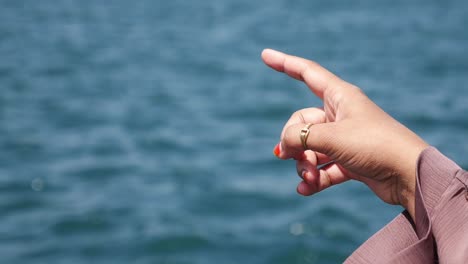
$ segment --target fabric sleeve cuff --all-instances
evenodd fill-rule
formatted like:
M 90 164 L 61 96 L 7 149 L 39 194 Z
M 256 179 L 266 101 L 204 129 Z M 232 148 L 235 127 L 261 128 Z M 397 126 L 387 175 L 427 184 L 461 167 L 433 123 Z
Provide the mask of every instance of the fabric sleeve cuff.
M 454 179 L 456 174 L 462 169 L 456 164 L 441 153 L 434 147 L 427 147 L 420 155 L 417 163 L 416 176 L 415 210 L 416 216 L 415 215 L 416 230 L 418 237 L 421 238 L 428 234 L 430 226 L 430 221 L 434 208 L 439 202 L 443 194 Z

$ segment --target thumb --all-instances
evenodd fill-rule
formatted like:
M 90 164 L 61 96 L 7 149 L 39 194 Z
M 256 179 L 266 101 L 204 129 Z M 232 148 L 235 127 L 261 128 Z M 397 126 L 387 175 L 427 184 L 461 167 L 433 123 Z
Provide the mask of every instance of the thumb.
M 317 123 L 309 127 L 309 133 L 306 139 L 306 147 L 305 149 L 301 137 L 301 130 L 306 128 L 306 124 L 293 124 L 286 128 L 284 135 L 280 143 L 278 157 L 282 159 L 301 159 L 303 152 L 308 149 L 322 153 L 328 156 L 333 156 L 332 154 L 338 145 L 339 139 L 338 126 L 334 121 L 329 123 Z

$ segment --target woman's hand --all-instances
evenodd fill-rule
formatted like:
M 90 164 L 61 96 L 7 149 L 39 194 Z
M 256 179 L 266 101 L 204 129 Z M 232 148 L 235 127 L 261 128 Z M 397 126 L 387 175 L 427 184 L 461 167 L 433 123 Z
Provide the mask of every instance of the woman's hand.
M 310 195 L 336 184 L 352 179 L 360 181 L 369 186 L 374 193 L 384 201 L 391 204 L 399 204 L 406 208 L 414 219 L 414 197 L 416 178 L 416 163 L 419 155 L 428 145 L 414 133 L 391 117 L 375 104 L 357 87 L 342 80 L 314 62 L 267 49 L 262 52 L 262 58 L 267 65 L 274 69 L 306 83 L 310 90 L 324 102 L 323 108 L 310 108 L 300 110 L 293 114 L 282 130 L 280 143 L 275 147 L 274 153 L 281 159 L 288 159 L 292 158 L 297 160 L 297 172 L 304 179 L 298 186 L 298 192 L 303 195 Z M 300 131 L 308 123 L 313 123 L 307 141 L 307 151 L 304 150 L 300 137 Z M 319 170 L 316 166 L 329 163 Z

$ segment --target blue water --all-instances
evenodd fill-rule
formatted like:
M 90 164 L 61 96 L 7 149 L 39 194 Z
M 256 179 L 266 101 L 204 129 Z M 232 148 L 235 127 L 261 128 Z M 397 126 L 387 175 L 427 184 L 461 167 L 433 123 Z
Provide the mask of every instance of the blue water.
M 278 139 L 282 126 L 292 112 L 300 108 L 321 105 L 303 85 L 265 67 L 260 60 L 261 49 L 270 47 L 313 59 L 360 87 L 383 108 L 464 167 L 468 168 L 468 29 L 468 1 L 379 1 L 371 0 L 349 1 L 249 1 L 245 0 L 193 1 L 4 1 L 0 2 L 0 253 L 3 263 L 340 263 L 358 246 L 399 212 L 401 208 L 383 204 L 362 185 L 350 182 L 307 198 L 297 195 L 294 188 L 300 179 L 295 175 L 294 162 L 276 160 L 271 152 Z

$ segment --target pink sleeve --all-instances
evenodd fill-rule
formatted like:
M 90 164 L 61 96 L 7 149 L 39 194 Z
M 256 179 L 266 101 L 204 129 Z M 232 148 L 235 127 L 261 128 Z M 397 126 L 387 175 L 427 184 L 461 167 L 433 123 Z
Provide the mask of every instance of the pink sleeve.
M 402 213 L 380 231 L 370 238 L 347 259 L 344 263 L 433 263 L 437 261 L 444 263 L 468 263 L 468 173 L 442 154 L 436 148 L 430 147 L 422 152 L 418 161 L 416 195 L 415 199 L 416 215 L 416 222 L 412 221 L 406 211 Z

